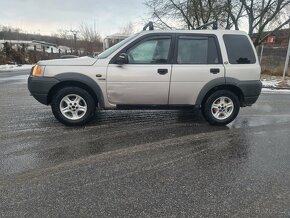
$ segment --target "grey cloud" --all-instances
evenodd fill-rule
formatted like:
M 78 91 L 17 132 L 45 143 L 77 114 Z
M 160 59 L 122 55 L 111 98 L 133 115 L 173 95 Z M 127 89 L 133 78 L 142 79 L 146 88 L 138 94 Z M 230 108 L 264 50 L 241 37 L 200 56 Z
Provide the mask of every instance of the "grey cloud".
M 3 0 L 1 7 L 4 12 L 0 12 L 0 25 L 6 24 L 16 26 L 12 23 L 19 24 L 20 22 L 22 26 L 27 29 L 31 29 L 36 25 L 38 29 L 43 26 L 43 28 L 55 26 L 54 30 L 61 27 L 63 28 L 67 26 L 69 28 L 73 26 L 80 25 L 80 23 L 84 22 L 92 24 L 95 20 L 100 31 L 108 34 L 117 31 L 120 26 L 124 25 L 130 21 L 135 21 L 147 15 L 146 8 L 143 3 L 143 0 L 64 0 Z

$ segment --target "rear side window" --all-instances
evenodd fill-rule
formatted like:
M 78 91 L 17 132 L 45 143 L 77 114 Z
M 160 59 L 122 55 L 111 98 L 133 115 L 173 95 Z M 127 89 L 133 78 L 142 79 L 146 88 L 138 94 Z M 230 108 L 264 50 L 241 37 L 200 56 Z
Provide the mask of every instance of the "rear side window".
M 256 63 L 256 58 L 251 44 L 247 36 L 241 35 L 225 35 L 223 36 L 228 56 L 230 64 L 252 64 Z
M 212 37 L 203 36 L 199 37 L 181 36 L 183 37 L 179 37 L 178 44 L 177 63 L 180 64 L 216 64 L 220 63 L 217 46 L 216 47 L 215 39 Z

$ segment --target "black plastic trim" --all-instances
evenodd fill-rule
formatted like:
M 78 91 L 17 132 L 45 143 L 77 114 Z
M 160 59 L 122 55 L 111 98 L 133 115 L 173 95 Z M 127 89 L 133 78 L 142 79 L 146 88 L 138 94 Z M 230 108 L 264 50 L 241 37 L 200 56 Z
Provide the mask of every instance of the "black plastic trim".
M 174 110 L 185 109 L 190 110 L 195 109 L 194 105 L 117 105 L 116 108 L 120 110 Z
M 101 107 L 104 107 L 104 99 L 103 94 L 100 87 L 99 86 L 94 80 L 87 76 L 79 73 L 63 73 L 53 77 L 36 77 L 30 76 L 28 79 L 28 88 L 32 96 L 41 103 L 47 105 L 50 103 L 49 100 L 49 95 L 53 88 L 63 82 L 78 82 L 83 84 L 89 87 L 94 93 L 98 99 L 98 103 L 99 103 Z
M 73 72 L 66 72 L 68 73 L 64 73 L 56 75 L 55 78 L 61 82 L 68 82 L 66 81 L 78 82 L 82 83 L 86 85 L 94 92 L 98 99 L 98 103 L 99 103 L 101 107 L 104 107 L 104 99 L 102 91 L 98 84 L 92 79 L 89 77 L 85 75 L 79 73 Z
M 225 85 L 226 83 L 225 77 L 219 77 L 221 78 L 217 78 L 212 80 L 205 85 L 201 90 L 202 91 L 200 91 L 195 104 L 196 107 L 200 107 L 204 98 L 209 91 L 214 88 L 221 85 Z
M 42 77 L 37 77 L 29 76 L 28 81 L 28 88 L 32 96 L 38 101 L 43 104 L 48 105 L 48 94 L 52 87 L 59 83 L 59 81 L 58 80 L 54 78 Z
M 241 105 L 244 106 L 249 106 L 255 103 L 257 100 L 261 92 L 262 86 L 262 84 L 260 80 L 241 81 L 237 79 L 228 77 L 221 77 L 223 78 L 219 78 L 212 80 L 205 85 L 201 90 L 197 98 L 195 106 L 199 108 L 200 108 L 205 97 L 209 91 L 219 86 L 223 86 L 226 85 L 238 88 L 241 92 L 242 94 Z

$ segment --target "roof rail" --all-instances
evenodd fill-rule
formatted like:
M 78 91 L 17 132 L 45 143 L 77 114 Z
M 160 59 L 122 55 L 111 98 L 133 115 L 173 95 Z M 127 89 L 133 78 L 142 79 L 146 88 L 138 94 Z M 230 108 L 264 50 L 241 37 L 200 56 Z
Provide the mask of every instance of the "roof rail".
M 149 26 L 149 30 L 154 30 L 154 26 L 152 21 L 149 22 L 149 23 L 144 26 L 143 31 L 145 31 Z
M 207 23 L 196 28 L 196 30 L 199 30 L 204 29 L 209 26 L 212 25 L 213 25 L 213 30 L 217 30 L 218 29 L 218 25 L 217 21 L 214 21 Z

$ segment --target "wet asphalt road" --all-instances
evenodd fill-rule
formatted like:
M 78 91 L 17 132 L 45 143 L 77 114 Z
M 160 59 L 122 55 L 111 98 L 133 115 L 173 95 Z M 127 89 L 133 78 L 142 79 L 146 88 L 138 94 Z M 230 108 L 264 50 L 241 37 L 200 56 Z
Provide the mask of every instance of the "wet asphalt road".
M 290 217 L 290 95 L 272 94 L 262 94 L 257 104 L 250 108 L 242 108 L 238 118 L 227 127 L 211 127 L 204 121 L 199 112 L 185 111 L 101 111 L 90 124 L 84 127 L 65 127 L 55 120 L 49 108 L 40 104 L 29 95 L 26 86 L 27 70 L 17 72 L 0 72 L 0 217 L 182 217 Z

